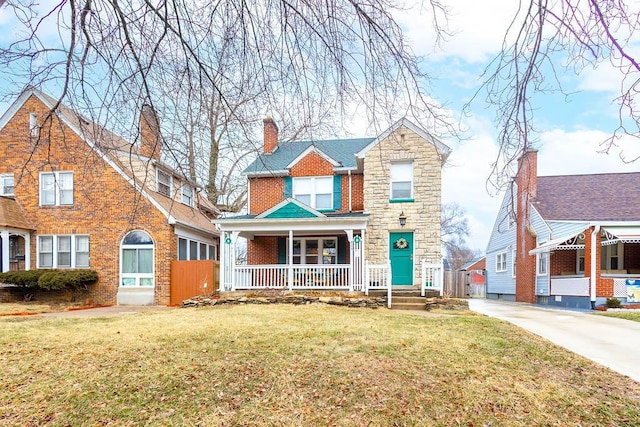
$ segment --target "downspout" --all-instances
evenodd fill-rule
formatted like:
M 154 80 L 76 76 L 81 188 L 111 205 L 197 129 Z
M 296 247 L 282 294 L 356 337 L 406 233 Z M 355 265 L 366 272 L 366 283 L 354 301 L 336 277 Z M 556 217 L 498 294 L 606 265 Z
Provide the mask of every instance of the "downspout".
M 596 276 L 597 272 L 596 263 L 596 239 L 597 235 L 600 231 L 600 225 L 596 225 L 593 230 L 591 234 L 591 248 L 590 279 L 590 293 L 591 309 L 595 311 L 596 299 L 596 287 L 597 283 Z

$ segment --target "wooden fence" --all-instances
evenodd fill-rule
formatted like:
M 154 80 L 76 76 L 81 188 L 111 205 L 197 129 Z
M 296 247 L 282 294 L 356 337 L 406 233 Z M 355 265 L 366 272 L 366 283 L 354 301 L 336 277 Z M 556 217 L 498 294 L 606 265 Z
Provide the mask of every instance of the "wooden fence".
M 183 300 L 191 298 L 198 295 L 209 294 L 217 291 L 219 287 L 220 267 L 219 261 L 207 260 L 194 260 L 190 261 L 171 261 L 170 296 L 170 305 L 180 305 Z
M 453 271 L 449 270 L 444 272 L 444 287 L 443 294 L 451 297 L 458 298 L 468 298 L 470 295 L 470 289 L 469 280 L 467 275 L 467 271 Z

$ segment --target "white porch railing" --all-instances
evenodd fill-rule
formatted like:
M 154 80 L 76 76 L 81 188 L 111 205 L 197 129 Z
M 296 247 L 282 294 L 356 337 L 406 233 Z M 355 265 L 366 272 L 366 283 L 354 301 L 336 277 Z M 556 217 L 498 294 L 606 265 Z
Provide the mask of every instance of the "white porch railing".
M 234 286 L 236 290 L 259 289 L 334 289 L 351 290 L 350 277 L 350 265 L 346 264 L 320 265 L 292 265 L 291 270 L 291 280 L 289 280 L 289 265 L 283 264 L 275 265 L 240 265 L 234 266 Z
M 391 272 L 391 268 L 390 264 L 372 264 L 366 263 L 365 270 L 365 277 L 364 290 L 366 295 L 368 295 L 370 289 L 387 289 L 387 305 L 390 309 L 392 300 L 391 283 L 392 279 Z
M 421 295 L 425 296 L 427 290 L 435 290 L 439 291 L 439 295 L 443 296 L 444 281 L 443 274 L 444 272 L 442 263 L 428 263 L 425 261 L 421 261 Z

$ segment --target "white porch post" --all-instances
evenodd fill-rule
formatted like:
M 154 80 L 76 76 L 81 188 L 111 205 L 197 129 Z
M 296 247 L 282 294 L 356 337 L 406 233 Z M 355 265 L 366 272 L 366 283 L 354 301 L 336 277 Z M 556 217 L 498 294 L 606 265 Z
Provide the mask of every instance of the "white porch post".
M 231 287 L 232 291 L 236 291 L 236 244 L 239 233 L 238 231 L 234 231 L 231 233 L 231 237 L 230 252 L 229 257 L 231 268 Z
M 290 291 L 293 289 L 293 230 L 289 230 L 288 254 L 288 260 L 289 258 L 287 273 L 288 283 L 288 287 Z
M 28 231 L 24 237 L 25 241 L 25 267 L 26 271 L 31 269 L 30 263 L 31 259 L 30 256 L 31 252 L 30 247 L 30 234 Z
M 355 272 L 354 265 L 354 260 L 353 237 L 353 230 L 345 230 L 349 244 L 349 255 L 350 253 L 349 262 L 349 277 L 348 281 L 349 285 L 349 290 L 351 293 L 354 289 L 354 276 Z
M 1 232 L 0 231 L 0 235 L 2 239 L 2 253 L 1 268 L 2 272 L 9 271 L 9 231 L 5 230 Z
M 365 294 L 368 295 L 369 277 L 368 279 L 367 264 L 365 254 L 365 229 L 360 229 L 360 249 L 361 275 L 364 281 L 363 286 L 364 291 L 365 289 Z

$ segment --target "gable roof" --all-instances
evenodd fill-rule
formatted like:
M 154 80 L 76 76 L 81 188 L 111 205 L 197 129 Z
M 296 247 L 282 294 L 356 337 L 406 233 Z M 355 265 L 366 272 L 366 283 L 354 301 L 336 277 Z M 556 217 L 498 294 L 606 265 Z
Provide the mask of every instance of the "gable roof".
M 156 192 L 149 184 L 155 182 L 155 176 L 148 180 L 136 179 L 134 168 L 157 164 L 165 169 L 169 168 L 155 160 L 139 155 L 136 151 L 135 146 L 121 137 L 84 117 L 61 103 L 55 112 L 60 120 L 64 123 L 85 142 L 88 146 L 99 154 L 102 158 L 166 217 L 169 224 L 180 224 L 214 234 L 218 234 L 216 227 L 199 210 L 175 201 Z M 37 89 L 30 87 L 23 91 L 9 108 L 0 118 L 0 130 L 4 127 L 31 96 L 35 96 L 51 110 L 59 101 Z M 173 174 L 188 182 L 190 181 L 176 170 L 172 169 Z
M 594 221 L 640 221 L 640 206 L 637 202 L 640 198 L 640 172 L 636 173 L 618 173 L 537 177 L 537 197 L 533 201 L 534 206 L 545 220 Z
M 287 198 L 271 208 L 256 216 L 256 218 L 313 218 L 326 217 L 325 215 L 293 198 Z
M 28 230 L 35 230 L 34 226 L 26 217 L 22 208 L 14 198 L 8 197 L 0 196 L 0 226 Z
M 344 169 L 357 169 L 355 153 L 359 151 L 375 139 L 373 138 L 357 138 L 352 139 L 311 140 L 301 141 L 280 142 L 275 151 L 270 154 L 260 154 L 257 159 L 242 172 L 248 175 L 273 174 L 286 174 L 290 164 L 308 150 L 313 149 L 318 152 L 324 153 L 323 157 L 332 159 Z

